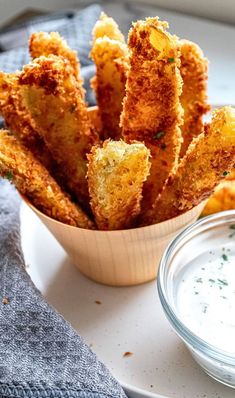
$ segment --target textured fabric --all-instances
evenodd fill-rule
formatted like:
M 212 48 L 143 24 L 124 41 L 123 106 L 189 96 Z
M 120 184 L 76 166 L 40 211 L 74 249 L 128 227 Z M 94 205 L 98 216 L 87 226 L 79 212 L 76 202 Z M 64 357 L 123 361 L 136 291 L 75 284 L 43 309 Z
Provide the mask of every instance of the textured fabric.
M 46 303 L 38 290 L 34 286 L 24 268 L 24 263 L 20 245 L 19 224 L 19 197 L 15 190 L 8 182 L 0 179 L 0 315 L 0 397 L 73 397 L 125 397 L 120 387 L 103 364 L 99 362 L 96 356 L 66 321 L 52 308 Z
M 0 54 L 0 64 L 2 69 L 7 72 L 13 72 L 17 69 L 19 69 L 25 64 L 29 62 L 30 57 L 28 53 L 27 42 L 31 34 L 38 31 L 58 31 L 67 41 L 70 47 L 79 52 L 79 58 L 82 65 L 88 65 L 92 63 L 88 57 L 88 53 L 90 48 L 91 34 L 92 29 L 101 12 L 101 7 L 98 5 L 92 5 L 80 11 L 61 14 L 57 16 L 52 14 L 51 16 L 36 18 L 22 26 L 15 27 L 10 31 L 4 32 L 0 32 L 0 45 L 4 52 Z M 14 42 L 18 45 L 12 49 Z M 5 37 L 9 36 L 8 41 Z
M 66 12 L 33 19 L 33 20 L 6 31 L 0 31 L 0 49 L 5 52 L 0 52 L 0 70 L 7 72 L 14 72 L 20 69 L 30 61 L 30 57 L 27 43 L 30 36 L 33 32 L 42 31 L 58 31 L 66 40 L 71 48 L 77 51 L 82 68 L 81 73 L 84 80 L 84 86 L 86 90 L 86 99 L 89 105 L 95 105 L 95 98 L 93 93 L 90 89 L 90 78 L 95 74 L 95 68 L 89 56 L 91 41 L 91 35 L 92 29 L 99 16 L 102 9 L 99 5 L 92 5 L 80 11 Z

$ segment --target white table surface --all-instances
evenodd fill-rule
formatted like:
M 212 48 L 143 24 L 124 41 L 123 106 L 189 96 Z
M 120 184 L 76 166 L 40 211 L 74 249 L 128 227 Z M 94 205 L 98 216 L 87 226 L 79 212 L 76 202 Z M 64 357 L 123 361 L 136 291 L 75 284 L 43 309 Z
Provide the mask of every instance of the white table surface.
M 105 363 L 115 376 L 126 388 L 129 398 L 234 398 L 235 390 L 218 383 L 205 374 L 192 358 L 185 346 L 172 329 L 162 310 L 157 292 L 156 281 L 133 287 L 118 288 L 105 286 L 93 282 L 81 275 L 71 262 L 64 251 L 54 238 L 33 212 L 23 203 L 21 210 L 21 226 L 22 246 L 28 271 L 33 281 L 49 303 L 55 307 L 72 325 L 91 347 L 101 360 Z M 124 357 L 125 352 L 131 352 L 132 356 Z

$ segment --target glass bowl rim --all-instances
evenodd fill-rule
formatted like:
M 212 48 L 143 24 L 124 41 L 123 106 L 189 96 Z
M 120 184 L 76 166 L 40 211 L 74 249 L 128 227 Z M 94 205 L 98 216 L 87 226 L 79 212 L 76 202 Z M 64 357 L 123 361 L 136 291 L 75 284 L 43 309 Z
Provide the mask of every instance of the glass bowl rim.
M 210 229 L 216 226 L 224 225 L 230 221 L 235 221 L 235 210 L 228 210 L 209 215 L 198 220 L 186 228 L 175 237 L 168 245 L 164 252 L 159 265 L 157 280 L 157 285 L 160 301 L 166 316 L 178 335 L 183 339 L 185 343 L 189 344 L 193 350 L 199 351 L 204 355 L 231 366 L 235 366 L 235 354 L 233 355 L 216 347 L 199 337 L 188 328 L 179 318 L 169 302 L 165 288 L 164 279 L 165 268 L 168 263 L 171 256 L 178 245 L 185 237 L 194 231 L 201 228 L 202 230 Z

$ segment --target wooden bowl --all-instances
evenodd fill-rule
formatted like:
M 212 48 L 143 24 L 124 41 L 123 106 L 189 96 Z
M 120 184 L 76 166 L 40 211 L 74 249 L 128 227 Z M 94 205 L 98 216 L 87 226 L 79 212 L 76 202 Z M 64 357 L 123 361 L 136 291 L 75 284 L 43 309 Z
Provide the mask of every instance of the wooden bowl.
M 134 229 L 125 230 L 109 231 L 87 230 L 67 225 L 57 221 L 47 216 L 38 210 L 27 201 L 26 202 L 38 216 L 65 250 L 74 264 L 82 274 L 95 281 L 106 285 L 119 286 L 127 286 L 141 284 L 152 280 L 156 278 L 159 263 L 162 255 L 166 247 L 175 236 L 199 217 L 205 204 L 203 202 L 189 211 L 177 217 L 161 223 Z

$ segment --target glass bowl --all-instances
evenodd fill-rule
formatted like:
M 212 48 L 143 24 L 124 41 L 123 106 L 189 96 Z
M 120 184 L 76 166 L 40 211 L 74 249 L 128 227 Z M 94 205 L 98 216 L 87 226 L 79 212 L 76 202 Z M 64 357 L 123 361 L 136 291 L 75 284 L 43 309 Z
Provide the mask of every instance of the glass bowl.
M 160 300 L 164 311 L 174 330 L 186 345 L 194 358 L 206 373 L 218 381 L 231 387 L 235 388 L 235 210 L 215 214 L 199 220 L 184 230 L 169 244 L 162 257 L 159 268 L 157 282 Z

